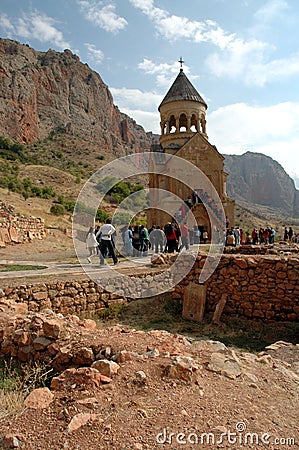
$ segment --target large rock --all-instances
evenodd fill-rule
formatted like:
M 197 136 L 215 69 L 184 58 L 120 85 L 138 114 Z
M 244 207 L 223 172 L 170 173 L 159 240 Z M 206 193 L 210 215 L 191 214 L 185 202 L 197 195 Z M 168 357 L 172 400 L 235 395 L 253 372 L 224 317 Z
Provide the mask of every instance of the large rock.
M 67 428 L 67 432 L 70 433 L 77 430 L 88 423 L 89 422 L 97 420 L 99 422 L 103 422 L 103 419 L 101 419 L 99 414 L 83 413 L 79 413 L 74 416 L 69 424 Z
M 94 362 L 91 367 L 97 370 L 103 375 L 110 377 L 114 376 L 118 371 L 120 367 L 116 362 L 105 359 L 103 359 Z
M 28 395 L 24 401 L 24 403 L 25 407 L 33 409 L 40 409 L 47 408 L 52 402 L 54 398 L 54 394 L 46 387 L 42 388 L 39 388 L 34 390 Z
M 165 368 L 165 373 L 168 377 L 183 381 L 188 381 L 186 382 L 192 381 L 194 373 L 195 372 L 200 369 L 201 366 L 192 358 L 188 356 L 177 356 L 172 358 L 172 362 Z
M 229 356 L 228 354 L 218 353 L 212 353 L 210 361 L 207 367 L 210 371 L 218 373 L 232 379 L 234 379 L 241 375 L 241 367 L 239 363 L 234 359 Z

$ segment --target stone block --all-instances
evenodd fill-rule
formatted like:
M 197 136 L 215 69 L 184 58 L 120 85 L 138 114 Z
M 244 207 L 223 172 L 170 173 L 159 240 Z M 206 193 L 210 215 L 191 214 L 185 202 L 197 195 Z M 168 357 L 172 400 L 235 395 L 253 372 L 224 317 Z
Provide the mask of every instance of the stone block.
M 183 308 L 182 317 L 185 319 L 200 322 L 203 320 L 205 308 L 207 287 L 204 285 L 200 285 L 195 283 L 191 283 L 184 289 L 183 296 Z

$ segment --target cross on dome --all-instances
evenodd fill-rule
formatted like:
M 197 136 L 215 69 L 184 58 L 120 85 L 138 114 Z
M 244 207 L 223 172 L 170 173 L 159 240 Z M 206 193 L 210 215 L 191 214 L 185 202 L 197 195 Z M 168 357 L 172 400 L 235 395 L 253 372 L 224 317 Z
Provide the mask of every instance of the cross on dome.
M 180 63 L 180 70 L 183 71 L 183 64 L 184 62 L 181 56 L 178 62 Z

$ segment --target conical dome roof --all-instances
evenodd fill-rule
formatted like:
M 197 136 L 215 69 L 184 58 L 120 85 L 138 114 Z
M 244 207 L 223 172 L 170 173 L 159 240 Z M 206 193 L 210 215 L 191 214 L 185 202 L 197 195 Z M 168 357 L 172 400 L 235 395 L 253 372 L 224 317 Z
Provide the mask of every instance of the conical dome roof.
M 159 106 L 158 110 L 160 111 L 160 107 L 164 104 L 174 101 L 185 100 L 195 101 L 202 103 L 207 109 L 207 105 L 203 99 L 200 95 L 186 76 L 181 68 L 177 77 L 170 88 L 163 100 Z

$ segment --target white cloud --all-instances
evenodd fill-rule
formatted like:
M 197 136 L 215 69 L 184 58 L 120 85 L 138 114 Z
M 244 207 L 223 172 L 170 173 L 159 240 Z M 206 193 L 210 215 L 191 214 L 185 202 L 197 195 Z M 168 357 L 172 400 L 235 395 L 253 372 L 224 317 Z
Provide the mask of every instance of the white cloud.
M 151 131 L 155 133 L 160 133 L 160 118 L 157 107 L 161 102 L 164 96 L 151 92 L 143 92 L 137 89 L 115 88 L 110 88 L 110 90 L 114 99 L 114 103 L 118 106 L 121 111 L 133 118 L 136 122 L 144 127 L 146 131 Z
M 167 12 L 161 9 L 154 6 L 154 0 L 130 0 L 131 3 L 134 7 L 139 9 L 152 20 L 156 22 L 157 22 L 164 18 L 168 16 Z
M 168 87 L 173 82 L 174 78 L 177 74 L 178 70 L 178 63 L 168 64 L 167 63 L 157 64 L 151 60 L 144 58 L 142 62 L 138 64 L 138 68 L 142 70 L 147 74 L 156 75 L 157 85 L 163 87 Z M 188 66 L 184 66 L 184 70 L 187 74 L 189 70 Z
M 17 26 L 17 32 L 19 35 L 23 29 L 24 34 L 23 36 L 28 38 L 32 37 L 42 42 L 50 42 L 54 43 L 58 47 L 64 49 L 70 46 L 69 43 L 64 40 L 62 32 L 56 29 L 53 25 L 55 21 L 51 18 L 42 13 L 34 12 L 28 16 L 23 19 L 19 19 Z
M 233 79 L 243 80 L 248 85 L 255 85 L 261 87 L 268 83 L 289 78 L 294 75 L 299 74 L 299 54 L 289 56 L 289 57 L 273 60 L 268 62 L 264 61 L 263 53 L 269 46 L 265 44 L 264 46 L 258 41 L 253 41 L 245 43 L 241 42 L 239 46 L 236 40 L 230 49 L 221 54 L 215 53 L 209 56 L 206 62 L 211 72 L 216 76 L 226 76 Z
M 124 29 L 128 24 L 125 18 L 118 16 L 115 12 L 115 5 L 111 3 L 104 6 L 102 6 L 102 2 L 98 2 L 91 0 L 78 0 L 78 3 L 80 6 L 86 19 L 92 23 L 108 32 L 111 32 L 115 34 Z
M 213 44 L 220 48 L 225 48 L 234 38 L 235 34 L 229 34 L 222 29 L 216 22 L 211 20 L 195 21 L 191 20 L 186 17 L 182 17 L 174 15 L 170 15 L 168 11 L 158 8 L 154 6 L 154 0 L 130 0 L 131 4 L 136 8 L 140 9 L 148 18 L 154 22 L 157 33 L 169 40 L 174 41 L 182 38 L 196 42 L 208 42 Z
M 299 174 L 299 103 L 286 102 L 267 107 L 250 106 L 244 103 L 234 104 L 219 108 L 210 114 L 207 119 L 207 131 L 210 142 L 216 145 L 220 153 L 229 154 L 242 154 L 246 151 L 260 152 L 269 156 L 277 161 L 282 165 L 289 175 Z
M 150 110 L 157 109 L 157 105 L 161 102 L 163 97 L 159 95 L 152 92 L 143 92 L 137 89 L 115 88 L 109 88 L 118 106 L 124 105 L 129 108 L 139 108 L 145 110 Z
M 262 65 L 264 51 L 269 48 L 269 45 L 257 40 L 245 41 L 242 39 L 235 39 L 234 41 L 230 42 L 224 50 L 220 53 L 212 53 L 207 59 L 206 63 L 212 73 L 217 76 L 227 76 L 231 78 L 238 78 L 242 75 L 247 82 L 252 81 L 248 74 L 248 71 L 254 72 L 256 67 L 260 64 Z
M 49 42 L 61 49 L 69 48 L 70 44 L 64 40 L 63 33 L 54 26 L 55 20 L 44 14 L 36 11 L 26 15 L 25 13 L 20 17 L 10 21 L 7 16 L 2 17 L 1 24 L 7 30 L 15 36 L 28 39 L 35 39 L 41 42 Z
M 268 2 L 264 4 L 261 8 L 257 10 L 255 14 L 255 18 L 262 22 L 269 22 L 276 18 L 281 18 L 281 13 L 286 10 L 290 8 L 286 0 L 269 0 Z
M 9 33 L 14 31 L 14 27 L 13 25 L 6 14 L 2 14 L 0 18 L 0 27 L 4 29 L 5 31 Z
M 85 45 L 88 51 L 88 57 L 93 61 L 98 64 L 101 64 L 103 60 L 104 56 L 104 54 L 101 49 L 96 49 L 95 45 L 93 44 L 87 43 L 83 45 Z
M 156 134 L 160 134 L 160 125 L 159 127 L 160 120 L 159 115 L 158 113 L 150 112 L 146 112 L 138 109 L 138 110 L 129 109 L 125 108 L 122 108 L 121 111 L 129 116 L 129 117 L 134 118 L 135 121 L 145 129 L 145 131 L 152 132 Z
M 206 64 L 212 74 L 218 77 L 226 77 L 241 80 L 248 85 L 263 86 L 267 83 L 289 77 L 299 73 L 299 59 L 297 54 L 284 58 L 269 60 L 270 52 L 277 50 L 274 46 L 255 38 L 246 40 L 222 29 L 220 25 L 212 20 L 193 21 L 185 17 L 170 15 L 167 10 L 154 7 L 154 0 L 130 0 L 131 4 L 142 11 L 154 24 L 158 33 L 168 40 L 173 41 L 184 39 L 198 43 L 206 43 L 214 45 L 218 49 L 207 58 Z M 286 0 L 270 0 L 255 12 L 255 19 L 263 25 L 281 17 L 282 12 L 290 7 Z M 149 73 L 159 75 L 158 84 L 165 86 L 170 83 L 170 78 L 160 65 L 159 71 L 154 69 L 152 61 L 144 60 L 138 67 Z
M 254 84 L 259 86 L 263 86 L 267 83 L 278 80 L 282 80 L 294 75 L 299 74 L 299 54 L 292 56 L 271 61 L 272 62 L 264 63 L 254 64 L 248 68 L 248 72 L 245 74 L 245 79 L 248 84 Z
M 232 78 L 242 77 L 247 83 L 263 83 L 262 78 L 265 78 L 266 72 L 263 68 L 262 64 L 264 60 L 266 51 L 274 48 L 266 43 L 255 38 L 246 40 L 226 31 L 216 22 L 212 20 L 193 21 L 185 17 L 170 15 L 167 11 L 154 7 L 154 0 L 130 0 L 131 4 L 142 11 L 149 19 L 153 21 L 156 28 L 157 33 L 161 35 L 168 40 L 173 42 L 179 39 L 185 39 L 197 43 L 205 43 L 214 45 L 217 50 L 208 57 L 206 63 L 210 71 L 216 76 L 226 76 Z M 285 0 L 272 0 L 272 14 L 281 7 Z M 265 74 L 254 78 L 253 74 L 255 71 Z M 163 76 L 162 82 L 170 79 Z M 140 64 L 140 68 L 145 68 L 144 62 L 142 67 Z M 267 5 L 270 13 L 270 4 Z M 250 73 L 247 76 L 248 68 Z M 254 65 L 254 69 L 249 69 Z M 152 70 L 152 74 L 157 73 Z

